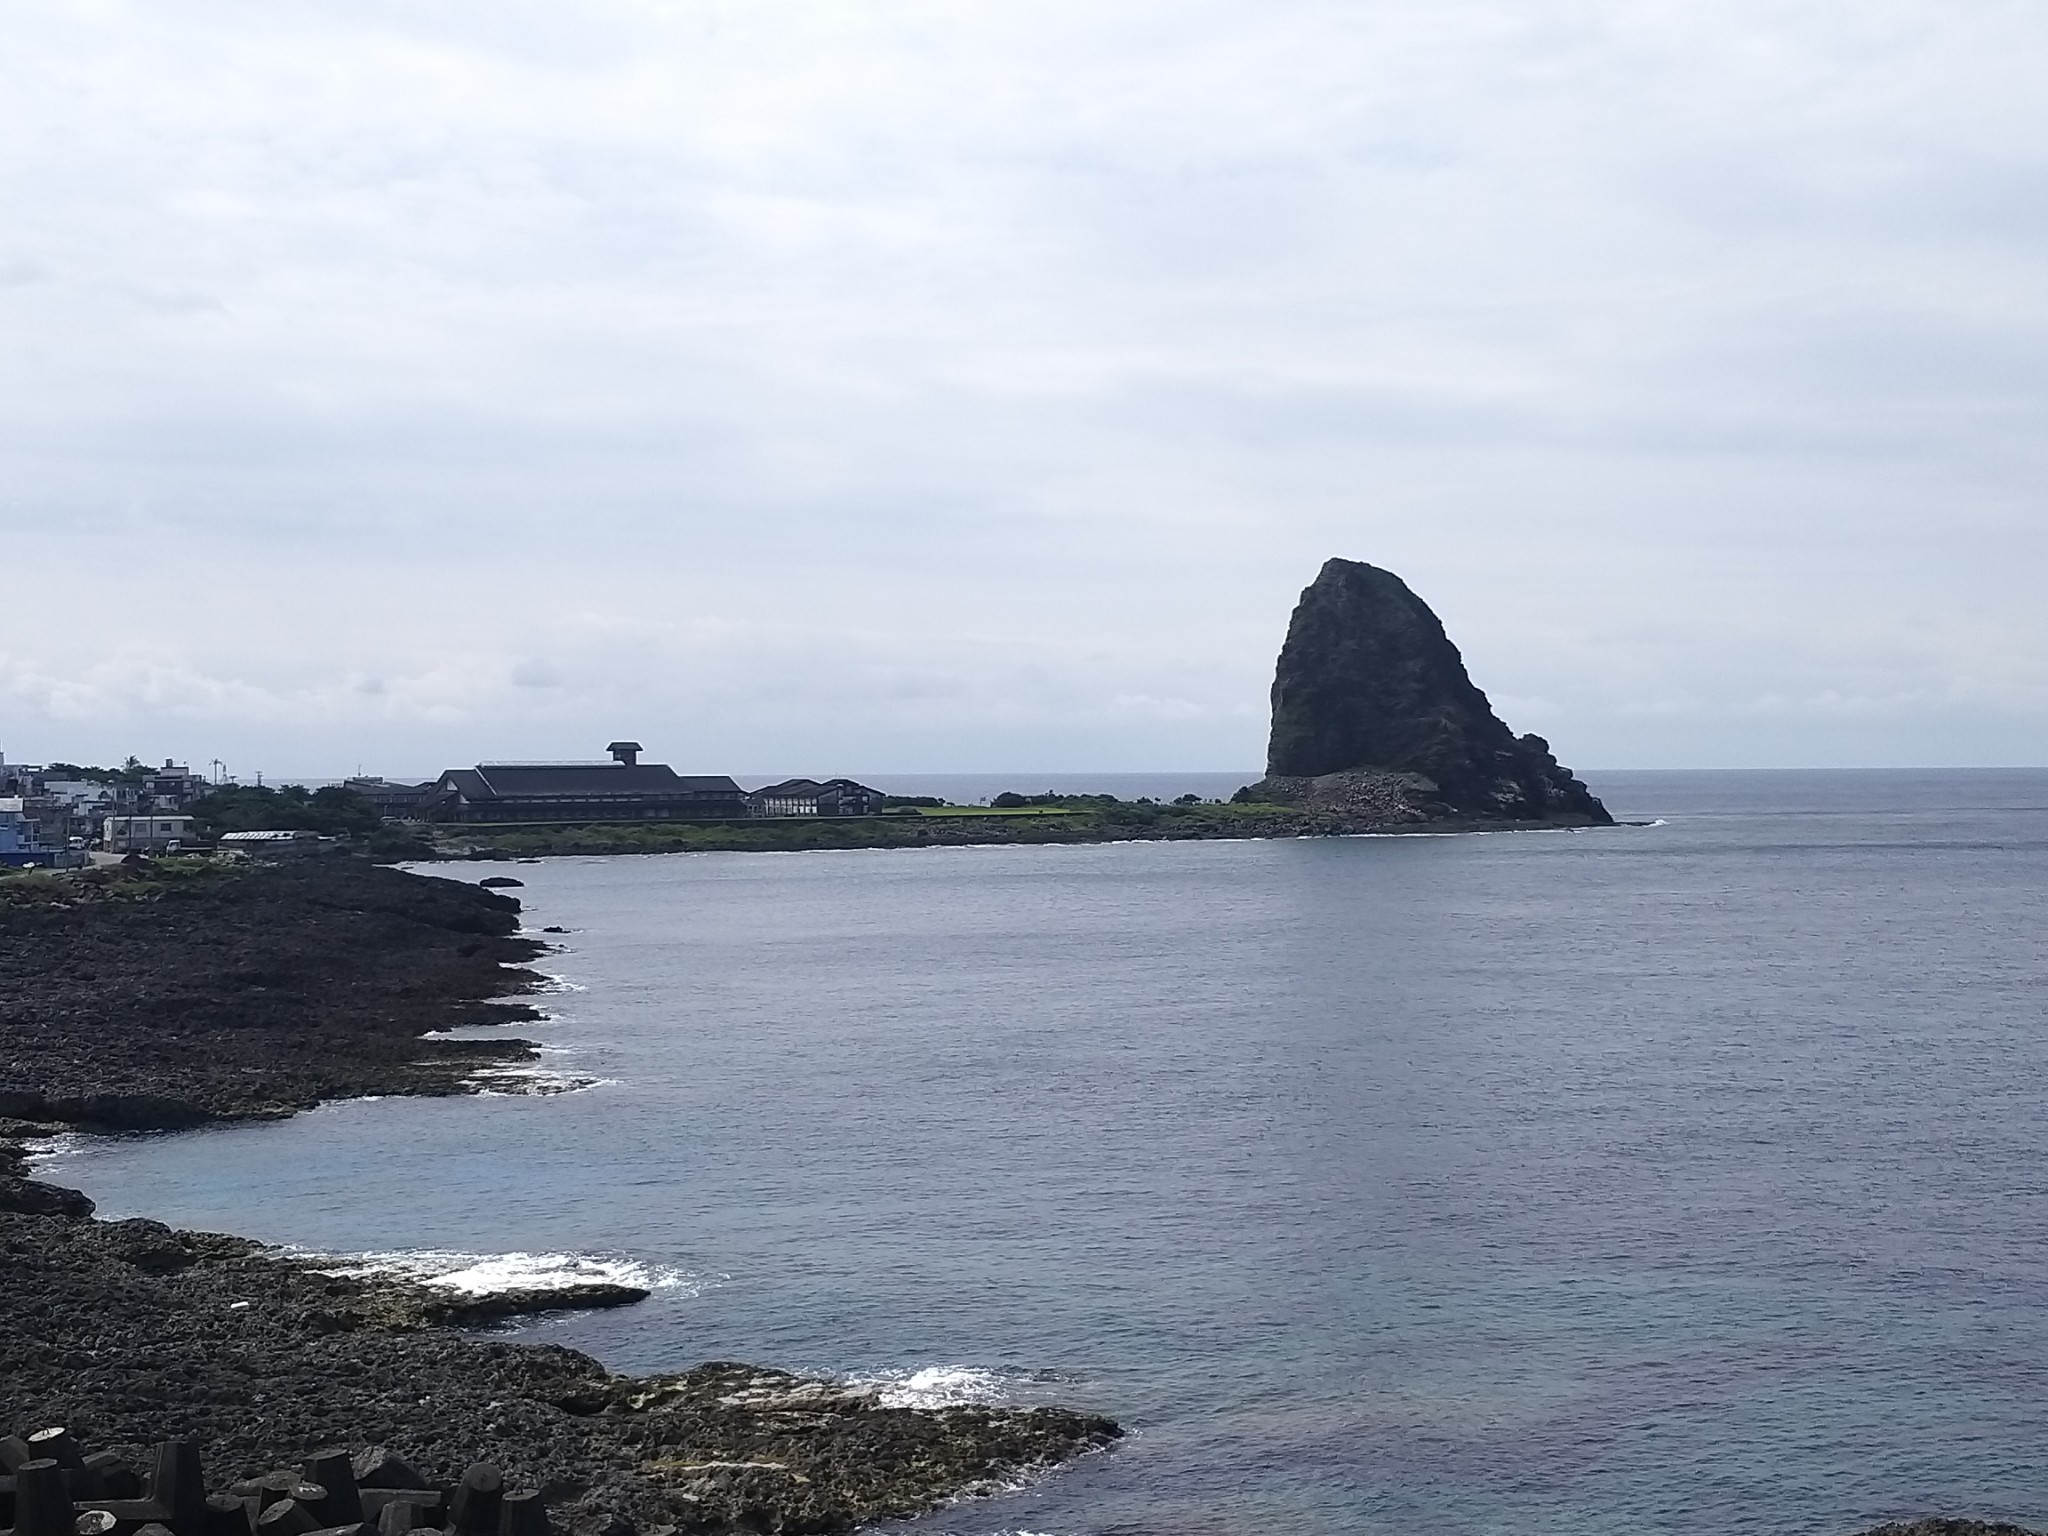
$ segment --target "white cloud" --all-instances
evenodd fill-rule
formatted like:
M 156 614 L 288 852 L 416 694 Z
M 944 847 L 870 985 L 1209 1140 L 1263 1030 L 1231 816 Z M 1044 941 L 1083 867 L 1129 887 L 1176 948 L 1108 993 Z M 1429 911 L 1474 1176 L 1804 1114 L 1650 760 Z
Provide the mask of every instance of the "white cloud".
M 15 17 L 0 116 L 0 528 L 9 549 L 7 751 L 265 756 L 293 769 L 589 752 L 605 731 L 683 742 L 701 764 L 882 769 L 1255 766 L 1268 671 L 1294 592 L 1332 552 L 1391 565 L 1437 605 L 1486 685 L 1575 763 L 2043 760 L 2043 420 L 2048 400 L 2047 17 L 2019 2 L 1676 6 L 1642 0 L 940 4 L 936 1 L 252 6 L 100 0 Z

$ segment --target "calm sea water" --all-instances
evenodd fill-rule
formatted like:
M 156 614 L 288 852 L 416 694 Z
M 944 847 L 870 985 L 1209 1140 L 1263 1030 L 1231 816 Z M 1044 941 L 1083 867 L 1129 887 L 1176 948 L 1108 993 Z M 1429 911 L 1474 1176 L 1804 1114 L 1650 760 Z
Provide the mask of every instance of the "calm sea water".
M 893 1381 L 900 1392 L 1068 1401 L 1117 1415 L 1134 1438 L 1019 1492 L 941 1512 L 911 1529 L 968 1533 L 1835 1532 L 1926 1510 L 2048 1521 L 2048 991 L 2048 772 L 1593 775 L 1616 814 L 1658 823 L 1575 834 L 569 860 L 516 867 L 532 924 L 564 925 L 549 1066 L 605 1080 L 563 1097 L 339 1104 L 285 1123 L 95 1146 L 58 1167 L 108 1208 L 326 1249 L 611 1255 L 672 1276 L 648 1304 L 529 1328 L 638 1372 L 726 1356 Z

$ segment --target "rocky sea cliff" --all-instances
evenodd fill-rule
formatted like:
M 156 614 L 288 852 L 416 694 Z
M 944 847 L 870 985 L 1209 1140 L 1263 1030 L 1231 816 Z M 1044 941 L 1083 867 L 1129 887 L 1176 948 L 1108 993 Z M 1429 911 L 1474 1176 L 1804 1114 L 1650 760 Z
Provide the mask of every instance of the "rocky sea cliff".
M 1612 824 L 1608 811 L 1536 735 L 1515 736 L 1468 675 L 1462 656 L 1434 612 L 1393 573 L 1365 563 L 1332 558 L 1301 596 L 1275 668 L 1267 777 L 1253 792 L 1262 799 L 1329 813 L 1378 818 L 1386 826 L 1484 824 L 1579 826 Z

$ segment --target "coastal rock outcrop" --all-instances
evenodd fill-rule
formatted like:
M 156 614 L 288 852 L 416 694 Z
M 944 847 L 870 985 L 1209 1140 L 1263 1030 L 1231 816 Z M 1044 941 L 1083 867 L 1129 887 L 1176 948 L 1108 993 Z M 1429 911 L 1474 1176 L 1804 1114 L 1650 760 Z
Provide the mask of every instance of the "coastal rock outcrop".
M 1332 558 L 1301 596 L 1280 654 L 1272 691 L 1272 723 L 1266 779 L 1255 792 L 1263 797 L 1389 824 L 1468 819 L 1560 825 L 1611 824 L 1606 809 L 1536 735 L 1515 736 L 1495 713 L 1435 614 L 1397 575 L 1369 564 Z
M 0 1118 L 38 1124 L 45 1135 L 67 1125 L 115 1132 L 180 1129 L 214 1121 L 277 1117 L 328 1099 L 392 1093 L 449 1094 L 472 1091 L 480 1072 L 534 1060 L 532 1044 L 509 1036 L 490 1040 L 425 1039 L 467 1024 L 516 1022 L 538 1017 L 528 1004 L 506 1002 L 539 979 L 522 967 L 543 945 L 521 935 L 517 901 L 463 882 L 420 877 L 344 858 L 286 866 L 88 870 L 58 878 L 0 884 Z
M 370 1093 L 449 1094 L 473 1091 L 486 1069 L 532 1058 L 526 1042 L 426 1039 L 459 1025 L 536 1016 L 501 1000 L 532 988 L 538 944 L 520 935 L 518 902 L 480 887 L 331 858 L 302 865 L 191 869 L 181 863 L 0 880 L 0 1409 L 0 1452 L 38 1428 L 58 1424 L 134 1468 L 167 1436 L 187 1443 L 216 1486 L 294 1462 L 313 1446 L 373 1444 L 355 1478 L 396 1488 L 396 1459 L 446 1490 L 479 1458 L 550 1498 L 554 1528 L 581 1536 L 766 1531 L 825 1533 L 902 1517 L 1115 1442 L 1122 1430 L 1101 1416 L 1048 1407 L 903 1408 L 843 1384 L 721 1362 L 653 1381 L 625 1378 L 566 1348 L 459 1332 L 554 1309 L 633 1304 L 646 1290 L 608 1283 L 471 1294 L 388 1275 L 328 1272 L 332 1261 L 284 1256 L 232 1235 L 177 1231 L 151 1220 L 96 1221 L 87 1195 L 33 1178 L 28 1145 L 67 1127 L 132 1131 L 276 1117 L 331 1098 Z M 350 1526 L 284 1499 L 266 1506 L 264 1536 Z M 449 1501 L 450 1536 L 535 1536 L 517 1521 L 463 1520 Z M 73 1536 L 63 1489 L 29 1536 Z M 15 1460 L 0 1454 L 0 1533 L 14 1521 Z
M 873 1391 L 760 1367 L 714 1362 L 660 1378 L 626 1378 L 567 1348 L 419 1325 L 486 1320 L 437 1316 L 448 1300 L 399 1276 L 326 1273 L 321 1260 L 283 1256 L 229 1235 L 174 1231 L 153 1221 L 99 1222 L 74 1214 L 0 1212 L 0 1438 L 58 1424 L 134 1468 L 150 1465 L 149 1446 L 170 1435 L 193 1444 L 214 1487 L 259 1476 L 322 1445 L 362 1451 L 354 1481 L 391 1488 L 429 1481 L 445 1491 L 478 1459 L 548 1496 L 552 1527 L 566 1534 L 836 1532 L 901 1517 L 1115 1443 L 1123 1431 L 1106 1417 L 1050 1407 L 897 1408 Z M 568 1304 L 570 1291 L 500 1299 L 524 1312 Z M 495 1520 L 466 1526 L 449 1508 L 448 1536 L 519 1531 Z M 263 1536 L 310 1528 L 272 1520 Z M 441 1525 L 438 1499 L 417 1525 Z M 0 1520 L 12 1488 L 0 1477 Z

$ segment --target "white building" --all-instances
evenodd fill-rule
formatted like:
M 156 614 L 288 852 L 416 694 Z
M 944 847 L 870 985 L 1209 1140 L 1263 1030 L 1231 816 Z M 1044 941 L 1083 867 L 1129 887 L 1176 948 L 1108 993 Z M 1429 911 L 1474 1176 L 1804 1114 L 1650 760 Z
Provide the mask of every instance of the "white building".
M 114 787 L 95 781 L 59 779 L 44 779 L 42 783 L 42 793 L 45 797 L 62 801 L 73 814 L 88 815 L 98 808 L 112 808 L 119 801 Z M 111 809 L 106 809 L 101 814 L 111 814 Z
M 103 845 L 106 851 L 115 853 L 175 851 L 193 839 L 193 817 L 179 814 L 155 815 L 107 816 L 103 824 Z

